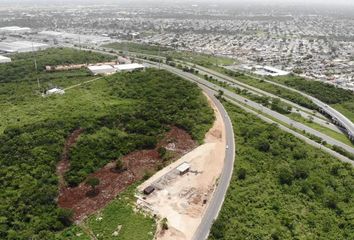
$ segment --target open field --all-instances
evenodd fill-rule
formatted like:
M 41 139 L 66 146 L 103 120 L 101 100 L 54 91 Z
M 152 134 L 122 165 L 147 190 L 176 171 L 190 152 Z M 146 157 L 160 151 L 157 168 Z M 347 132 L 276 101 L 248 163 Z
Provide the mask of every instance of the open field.
M 151 45 L 138 43 L 128 42 L 115 42 L 117 43 L 112 43 L 104 45 L 103 46 L 103 47 L 116 49 L 121 51 L 124 52 L 128 51 L 131 52 L 137 52 L 150 55 L 158 55 L 160 50 L 160 54 L 164 54 L 166 52 L 173 51 L 173 49 L 171 48 L 155 46 L 156 45 Z
M 18 73 L 0 84 L 6 91 L 1 92 L 0 109 L 8 115 L 1 115 L 2 121 L 0 140 L 0 165 L 1 199 L 7 199 L 0 203 L 1 226 L 0 231 L 0 239 L 26 239 L 31 238 L 52 239 L 55 232 L 62 230 L 69 226 L 73 212 L 57 207 L 59 177 L 56 173 L 56 168 L 64 153 L 64 147 L 69 136 L 78 129 L 83 130 L 67 152 L 70 162 L 70 167 L 61 180 L 70 187 L 75 187 L 87 179 L 92 174 L 108 164 L 135 151 L 155 149 L 156 145 L 173 126 L 181 127 L 196 141 L 202 142 L 205 134 L 213 123 L 212 110 L 199 89 L 194 85 L 178 77 L 163 71 L 149 69 L 145 72 L 118 74 L 68 90 L 64 95 L 41 97 L 36 86 L 36 78 L 37 74 L 33 73 L 30 57 L 26 55 L 20 55 L 13 58 L 29 64 L 4 65 L 1 69 L 0 73 L 10 74 L 11 69 L 17 69 Z M 82 55 L 78 50 L 51 49 L 44 52 L 37 52 L 42 67 L 47 60 L 54 64 L 58 63 L 82 61 L 88 57 L 102 61 L 100 54 L 86 52 Z M 91 79 L 83 69 L 61 73 L 46 73 L 41 66 L 38 71 L 42 81 L 61 87 L 67 87 Z M 70 60 L 61 57 L 73 56 Z M 79 59 L 78 56 L 87 56 Z
M 114 43 L 103 45 L 103 47 L 110 48 L 122 51 L 126 51 L 131 52 L 157 56 L 160 54 L 160 56 L 169 58 L 182 60 L 207 67 L 214 64 L 219 65 L 225 65 L 234 64 L 235 60 L 226 57 L 210 55 L 211 54 L 206 54 L 194 52 L 184 51 L 175 51 L 174 49 L 165 47 L 160 47 L 160 53 L 159 52 L 159 47 L 154 45 L 143 44 L 130 42 L 124 42 L 122 43 Z
M 128 240 L 132 239 L 141 240 L 152 240 L 156 227 L 155 222 L 152 217 L 135 211 L 134 204 L 135 199 L 134 194 L 136 188 L 136 184 L 134 184 L 123 192 L 117 198 L 107 205 L 104 209 L 93 215 L 79 225 L 71 227 L 56 235 L 56 239 L 61 240 L 90 240 L 94 235 L 98 240 L 105 239 L 117 239 Z
M 157 190 L 148 196 L 140 196 L 137 202 L 138 206 L 156 215 L 161 219 L 166 218 L 168 223 L 168 231 L 160 228 L 156 235 L 156 239 L 163 240 L 175 239 L 186 240 L 191 239 L 199 225 L 213 193 L 216 182 L 222 171 L 225 155 L 226 142 L 225 133 L 225 128 L 220 114 L 215 106 L 213 106 L 216 116 L 216 120 L 213 126 L 205 136 L 204 144 L 185 155 L 177 161 L 157 173 L 137 188 L 141 193 L 147 186 L 154 186 Z M 181 177 L 175 168 L 183 163 L 188 163 L 190 166 L 190 171 Z
M 254 116 L 228 103 L 224 103 L 232 120 L 236 137 L 237 155 L 235 163 L 235 173 L 226 197 L 225 202 L 218 219 L 214 224 L 209 239 L 334 239 L 353 239 L 353 214 L 354 208 L 351 200 L 353 196 L 353 169 L 351 165 L 342 163 L 325 153 L 305 144 L 293 136 L 282 131 L 275 126 L 263 122 Z

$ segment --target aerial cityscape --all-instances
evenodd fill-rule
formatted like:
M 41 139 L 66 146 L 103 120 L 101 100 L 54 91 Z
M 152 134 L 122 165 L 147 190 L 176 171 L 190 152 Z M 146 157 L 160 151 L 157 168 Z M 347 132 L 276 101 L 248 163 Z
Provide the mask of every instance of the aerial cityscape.
M 354 3 L 350 0 L 283 0 L 220 1 L 212 0 L 149 0 L 145 1 L 81 0 L 0 0 L 0 186 L 0 239 L 22 240 L 33 239 L 73 240 L 124 239 L 140 240 L 315 239 L 354 239 L 354 11 Z

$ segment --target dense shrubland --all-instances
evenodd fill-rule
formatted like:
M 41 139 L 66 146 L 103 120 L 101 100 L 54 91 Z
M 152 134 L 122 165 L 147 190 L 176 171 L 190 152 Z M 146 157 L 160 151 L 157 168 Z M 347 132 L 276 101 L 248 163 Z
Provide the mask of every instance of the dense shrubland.
M 61 157 L 66 138 L 76 129 L 83 128 L 83 133 L 69 155 L 72 166 L 65 179 L 73 186 L 85 180 L 88 175 L 110 161 L 137 149 L 152 148 L 168 129 L 172 125 L 182 127 L 190 133 L 196 140 L 201 141 L 205 133 L 212 126 L 213 114 L 200 90 L 194 85 L 164 71 L 153 70 L 137 73 L 118 74 L 67 92 L 64 96 L 54 96 L 44 99 L 24 90 L 32 87 L 32 83 L 22 80 L 24 74 L 20 73 L 15 77 L 10 75 L 14 65 L 6 65 L 0 69 L 1 76 L 7 75 L 12 79 L 1 86 L 14 86 L 11 81 L 19 82 L 20 88 L 8 93 L 2 92 L 0 106 L 2 110 L 9 111 L 14 107 L 19 109 L 19 120 L 10 125 L 1 126 L 5 129 L 0 135 L 0 185 L 2 190 L 0 194 L 0 239 L 53 239 L 53 232 L 61 230 L 69 224 L 67 220 L 68 212 L 57 208 L 55 200 L 58 193 L 58 178 L 56 174 L 56 166 Z M 46 50 L 48 64 L 57 64 L 77 62 L 75 51 L 67 57 L 64 50 Z M 9 106 L 8 101 L 13 93 L 23 93 L 22 99 L 13 98 Z M 27 105 L 34 108 L 35 114 L 26 111 Z M 19 60 L 26 59 L 27 55 L 19 56 Z M 89 53 L 78 52 L 84 56 Z M 98 61 L 110 59 L 94 59 Z M 26 67 L 24 71 L 29 71 Z
M 353 219 L 354 207 L 352 200 L 354 196 L 354 172 L 351 165 L 342 163 L 333 157 L 304 143 L 293 136 L 280 130 L 277 126 L 265 123 L 253 116 L 226 102 L 226 107 L 232 119 L 235 132 L 237 154 L 235 162 L 235 168 L 232 181 L 219 217 L 213 225 L 209 239 L 298 239 L 354 239 L 354 223 Z

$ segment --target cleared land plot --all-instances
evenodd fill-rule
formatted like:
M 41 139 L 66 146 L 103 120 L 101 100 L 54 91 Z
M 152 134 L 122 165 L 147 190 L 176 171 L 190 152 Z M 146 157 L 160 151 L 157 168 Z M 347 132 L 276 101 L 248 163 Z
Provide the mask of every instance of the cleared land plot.
M 205 138 L 205 143 L 184 156 L 177 161 L 157 173 L 151 178 L 138 187 L 139 193 L 149 186 L 154 186 L 157 190 L 147 197 L 139 196 L 137 202 L 138 206 L 157 215 L 161 218 L 167 218 L 169 227 L 168 231 L 159 229 L 156 235 L 156 239 L 191 239 L 201 221 L 202 216 L 213 193 L 217 179 L 221 173 L 224 161 L 226 144 L 224 124 L 220 115 L 215 106 L 213 106 L 216 116 L 216 120 L 213 127 L 207 134 Z M 190 169 L 188 173 L 182 175 L 175 169 L 183 163 L 189 163 Z

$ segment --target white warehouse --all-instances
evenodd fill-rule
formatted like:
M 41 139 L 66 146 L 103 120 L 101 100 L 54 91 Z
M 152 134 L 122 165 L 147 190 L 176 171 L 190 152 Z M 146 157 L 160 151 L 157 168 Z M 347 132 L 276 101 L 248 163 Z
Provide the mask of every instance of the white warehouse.
M 10 26 L 6 27 L 4 27 L 0 28 L 0 33 L 15 34 L 22 34 L 26 33 L 31 32 L 31 29 L 27 27 Z
M 25 41 L 16 41 L 14 42 L 0 42 L 0 51 L 10 53 L 23 52 L 27 52 L 43 50 L 49 47 L 49 45 L 40 43 Z
M 118 72 L 122 71 L 126 71 L 130 72 L 138 70 L 144 70 L 145 68 L 145 66 L 141 64 L 133 63 L 131 64 L 125 64 L 115 65 L 114 67 Z
M 89 66 L 88 68 L 93 75 L 110 75 L 115 73 L 118 71 L 115 68 L 110 65 L 100 65 L 98 66 Z
M 3 56 L 0 55 L 0 64 L 5 63 L 10 63 L 11 62 L 11 58 L 10 58 Z

